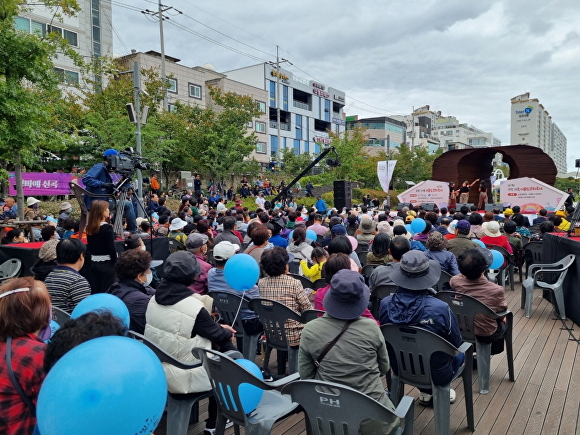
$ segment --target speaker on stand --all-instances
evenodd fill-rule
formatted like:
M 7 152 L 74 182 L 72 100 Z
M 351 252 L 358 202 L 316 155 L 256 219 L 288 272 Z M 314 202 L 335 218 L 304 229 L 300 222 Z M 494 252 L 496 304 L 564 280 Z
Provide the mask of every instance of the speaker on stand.
M 335 180 L 333 184 L 334 190 L 334 205 L 336 209 L 340 211 L 344 207 L 348 208 L 352 208 L 352 191 L 351 182 L 343 180 Z

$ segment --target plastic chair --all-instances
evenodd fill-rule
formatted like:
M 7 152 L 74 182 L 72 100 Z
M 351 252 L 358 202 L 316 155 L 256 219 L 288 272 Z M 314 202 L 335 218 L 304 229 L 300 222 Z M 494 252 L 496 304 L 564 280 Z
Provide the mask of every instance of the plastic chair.
M 6 261 L 0 265 L 0 281 L 3 281 L 15 277 L 20 273 L 21 265 L 21 259 L 13 258 Z
M 89 192 L 78 184 L 74 182 L 68 182 L 70 191 L 75 197 L 80 206 L 81 214 L 79 225 L 79 235 L 82 236 L 86 227 L 88 216 L 88 210 L 84 200 L 84 196 L 88 196 L 98 200 L 112 201 L 112 206 L 109 208 L 112 210 L 116 210 L 116 198 L 114 195 L 106 194 L 94 194 Z
M 370 296 L 371 310 L 372 314 L 375 319 L 379 319 L 379 312 L 380 304 L 381 300 L 392 294 L 396 292 L 398 286 L 394 284 L 385 284 L 377 286 L 373 289 Z
M 361 267 L 363 267 L 367 265 L 367 257 L 368 251 L 359 251 L 361 252 L 356 252 L 357 256 L 358 256 Z
M 311 309 L 303 312 L 301 316 L 302 318 L 302 323 L 306 324 L 310 321 L 320 317 L 326 312 L 323 310 Z
M 298 372 L 298 349 L 293 349 L 289 346 L 286 334 L 285 323 L 289 320 L 294 320 L 303 324 L 302 316 L 279 302 L 272 300 L 260 298 L 253 298 L 249 304 L 249 308 L 258 315 L 262 323 L 266 337 L 266 351 L 263 365 L 263 369 L 267 370 L 272 349 L 288 352 L 288 370 L 290 374 Z
M 321 288 L 323 288 L 327 286 L 326 280 L 324 278 L 320 278 L 312 283 L 311 287 L 313 290 L 317 290 Z
M 528 275 L 528 271 L 530 264 L 534 264 L 541 263 L 542 259 L 543 249 L 543 242 L 533 241 L 523 245 L 522 249 L 524 252 L 524 257 L 526 260 L 526 276 Z
M 361 272 L 365 279 L 365 281 L 368 285 L 370 277 L 372 273 L 379 265 L 377 264 L 367 264 L 362 268 L 362 272 Z
M 212 390 L 203 392 L 184 394 L 174 394 L 168 392 L 167 405 L 167 435 L 186 435 L 191 419 L 193 424 L 199 420 L 199 401 L 213 395 Z M 127 336 L 141 341 L 154 352 L 161 362 L 186 370 L 201 367 L 201 362 L 191 364 L 181 362 L 166 352 L 144 336 L 133 331 L 129 331 Z
M 300 260 L 295 260 L 289 263 L 289 273 L 293 275 L 299 275 L 300 271 Z
M 556 303 L 556 307 L 559 315 L 562 320 L 566 320 L 564 298 L 562 284 L 570 267 L 574 262 L 575 258 L 575 254 L 569 254 L 559 261 L 551 264 L 534 264 L 530 265 L 527 271 L 527 277 L 522 284 L 522 309 L 525 305 L 525 317 L 530 318 L 531 314 L 534 286 L 536 285 L 541 288 L 550 291 L 554 296 Z M 558 273 L 559 275 L 553 284 L 538 280 L 538 273 Z
M 70 314 L 63 310 L 57 307 L 52 306 L 52 318 L 59 326 L 63 326 L 70 318 Z
M 512 338 L 513 332 L 513 313 L 508 310 L 496 314 L 492 309 L 477 299 L 471 296 L 457 292 L 449 291 L 443 291 L 438 293 L 435 297 L 447 303 L 457 319 L 463 340 L 475 344 L 477 356 L 480 394 L 488 394 L 489 390 L 490 367 L 491 353 L 491 343 L 482 343 L 478 341 L 475 332 L 474 319 L 476 315 L 484 315 L 494 320 L 505 317 L 507 321 L 506 330 L 503 339 L 505 341 L 509 375 L 510 381 L 514 382 L 515 378 L 514 370 Z
M 257 378 L 225 354 L 209 349 L 194 348 L 193 353 L 200 358 L 206 371 L 207 371 L 218 406 L 218 416 L 216 428 L 216 435 L 223 435 L 225 431 L 225 426 L 228 419 L 234 423 L 235 434 L 239 435 L 239 426 L 244 427 L 245 434 L 252 435 L 267 435 L 271 433 L 271 429 L 275 422 L 292 414 L 299 405 L 291 400 L 290 396 L 280 393 L 276 389 L 298 378 L 298 373 L 273 382 L 265 382 Z M 264 390 L 262 398 L 256 409 L 248 414 L 244 413 L 238 391 L 241 384 L 249 384 Z
M 301 275 L 293 273 L 290 273 L 287 275 L 300 281 L 302 285 L 303 288 L 312 288 L 312 284 L 313 284 L 309 279 Z
M 496 245 L 486 244 L 486 247 L 491 250 L 495 250 L 501 253 L 504 257 L 505 261 L 501 268 L 499 268 L 500 272 L 499 274 L 500 278 L 500 284 L 503 288 L 505 285 L 505 269 L 508 269 L 510 285 L 511 291 L 514 291 L 514 277 L 515 255 L 511 254 L 504 248 Z
M 452 277 L 452 275 L 447 272 L 442 270 L 441 273 L 439 280 L 433 287 L 433 289 L 437 292 L 444 290 L 444 286 L 445 284 L 449 284 L 449 282 Z M 447 290 L 451 287 L 447 286 Z
M 168 237 L 169 251 L 170 254 L 180 251 L 186 250 L 186 246 L 182 243 L 174 238 Z
M 213 298 L 214 305 L 218 311 L 223 321 L 228 325 L 233 327 L 236 331 L 236 340 L 242 340 L 242 346 L 244 358 L 255 362 L 257 345 L 258 341 L 262 334 L 260 333 L 253 335 L 245 334 L 241 317 L 239 313 L 242 309 L 249 310 L 249 303 L 250 299 L 228 292 L 219 292 L 208 292 L 209 296 Z
M 473 344 L 464 342 L 458 349 L 436 334 L 418 327 L 387 324 L 380 327 L 387 344 L 391 346 L 396 357 L 398 372 L 393 374 L 391 397 L 396 406 L 403 392 L 403 384 L 411 385 L 419 388 L 432 390 L 435 422 L 435 434 L 440 435 L 448 435 L 450 431 L 450 383 L 440 386 L 433 385 L 429 363 L 434 352 L 443 352 L 452 357 L 456 356 L 461 352 L 465 353 L 465 362 L 458 370 L 454 378 L 462 377 L 465 394 L 465 402 L 468 427 L 471 431 L 475 431 L 474 420 L 472 382 Z
M 358 434 L 361 423 L 367 419 L 371 419 L 386 423 L 390 426 L 397 422 L 396 418 L 399 418 L 397 430 L 389 433 L 407 435 L 413 435 L 414 411 L 413 398 L 406 396 L 400 401 L 396 410 L 392 411 L 370 397 L 350 387 L 335 383 L 316 380 L 299 380 L 284 386 L 282 390 L 282 394 L 290 394 L 291 398 L 301 406 L 305 414 L 306 420 L 306 434 L 311 435 Z

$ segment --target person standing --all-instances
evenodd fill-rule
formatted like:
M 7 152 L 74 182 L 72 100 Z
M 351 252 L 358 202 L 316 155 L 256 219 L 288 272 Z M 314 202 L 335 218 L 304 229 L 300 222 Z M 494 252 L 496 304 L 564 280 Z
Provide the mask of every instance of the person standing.
M 488 191 L 487 186 L 485 180 L 481 180 L 480 183 L 479 189 L 478 210 L 484 210 L 485 208 L 485 204 L 487 203 L 488 199 Z
M 92 203 L 89 213 L 86 231 L 87 235 L 87 244 L 91 257 L 92 285 L 92 293 L 104 293 L 116 281 L 115 276 L 115 264 L 117 256 L 115 245 L 115 235 L 112 226 L 107 222 L 109 218 L 109 203 L 101 200 L 97 200 Z
M 199 198 L 201 194 L 201 181 L 199 173 L 195 178 L 194 181 L 194 189 L 195 195 Z
M 566 193 L 567 193 L 568 196 L 565 202 L 565 207 L 574 206 L 575 198 L 574 193 L 573 195 L 573 190 L 572 188 L 568 188 Z
M 455 185 L 452 181 L 449 184 L 449 195 L 448 208 L 451 209 L 451 208 L 455 209 L 456 207 L 456 203 L 458 192 L 456 189 Z
M 314 196 L 312 190 L 313 190 L 313 186 L 311 182 L 309 180 L 306 185 L 306 196 L 308 197 L 312 197 Z
M 462 205 L 468 203 L 469 199 L 469 194 L 470 188 L 474 186 L 479 180 L 479 178 L 475 180 L 474 180 L 470 185 L 468 180 L 464 181 L 462 186 L 459 190 L 460 197 L 459 201 Z

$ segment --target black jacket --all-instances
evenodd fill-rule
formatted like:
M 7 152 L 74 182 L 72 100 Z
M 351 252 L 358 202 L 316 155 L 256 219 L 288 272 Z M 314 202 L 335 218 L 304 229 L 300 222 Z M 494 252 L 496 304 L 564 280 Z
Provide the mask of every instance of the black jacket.
M 107 292 L 120 298 L 126 305 L 130 314 L 130 329 L 143 335 L 146 322 L 146 318 L 145 316 L 148 304 L 151 297 L 151 289 L 133 280 L 126 280 L 112 284 Z

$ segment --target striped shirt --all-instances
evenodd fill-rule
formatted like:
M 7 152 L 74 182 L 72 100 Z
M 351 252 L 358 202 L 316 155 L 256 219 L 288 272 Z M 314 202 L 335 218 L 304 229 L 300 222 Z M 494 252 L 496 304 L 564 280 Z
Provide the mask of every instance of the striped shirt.
M 70 314 L 79 302 L 91 294 L 91 289 L 88 281 L 75 270 L 70 267 L 58 265 L 53 272 L 49 273 L 45 280 L 45 284 L 52 299 L 52 305 L 65 311 Z

